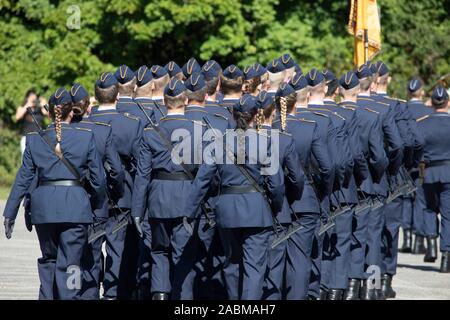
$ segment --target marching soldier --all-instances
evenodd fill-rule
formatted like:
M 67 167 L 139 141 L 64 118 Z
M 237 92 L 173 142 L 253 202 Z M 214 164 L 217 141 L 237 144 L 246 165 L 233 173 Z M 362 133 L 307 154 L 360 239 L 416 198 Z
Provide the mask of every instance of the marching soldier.
M 288 83 L 293 77 L 296 71 L 296 67 L 297 65 L 293 58 L 288 54 L 286 53 L 287 54 L 283 54 L 279 59 L 283 65 L 286 73 L 285 74 L 284 82 Z
M 168 111 L 168 115 L 161 119 L 159 125 L 145 128 L 140 147 L 140 151 L 132 203 L 132 216 L 139 231 L 142 220 L 147 214 L 153 238 L 152 245 L 151 291 L 153 300 L 182 299 L 193 299 L 193 278 L 191 272 L 196 255 L 196 247 L 193 235 L 198 226 L 192 223 L 198 215 L 198 211 L 189 211 L 183 210 L 183 205 L 187 200 L 192 181 L 192 173 L 195 169 L 194 160 L 194 153 L 200 150 L 194 144 L 194 122 L 187 119 L 185 115 L 186 95 L 186 88 L 182 81 L 177 79 L 172 79 L 164 90 L 164 101 Z M 171 141 L 173 133 L 182 141 L 183 145 L 193 151 L 186 161 L 178 152 L 177 160 L 172 158 L 177 150 Z
M 434 262 L 437 258 L 437 241 L 438 233 L 437 226 L 438 226 L 436 214 L 432 211 L 428 210 L 426 207 L 423 189 L 419 182 L 419 170 L 417 166 L 411 170 L 411 175 L 417 185 L 417 190 L 415 198 L 411 204 L 404 203 L 405 211 L 409 209 L 406 213 L 408 216 L 404 220 L 405 225 L 403 230 L 404 234 L 404 243 L 402 247 L 403 251 L 408 250 L 414 254 L 421 254 L 425 253 L 424 262 Z M 423 102 L 423 84 L 419 79 L 413 78 L 408 85 L 408 91 L 410 98 L 407 104 L 412 117 L 415 121 L 427 115 L 429 115 L 434 111 L 429 107 L 425 106 Z M 415 237 L 413 245 L 411 239 L 414 231 Z M 424 244 L 424 235 L 427 240 L 426 250 Z
M 272 60 L 266 67 L 266 68 L 268 75 L 268 85 L 266 90 L 268 95 L 274 97 L 277 91 L 280 86 L 284 81 L 286 77 L 286 70 L 280 58 L 279 58 Z
M 261 76 L 260 72 L 257 71 L 253 65 L 252 66 L 246 67 L 244 70 L 244 83 L 242 92 L 248 94 L 250 94 L 256 97 L 259 93 L 260 92 L 262 87 L 261 80 Z
M 450 162 L 450 142 L 448 138 L 450 133 L 450 117 L 448 113 L 448 106 L 449 96 L 446 90 L 441 86 L 437 86 L 432 93 L 432 105 L 434 112 L 419 119 L 418 124 L 419 129 L 425 141 L 424 146 L 424 154 L 423 158 L 425 170 L 423 177 L 423 186 L 425 194 L 427 209 L 441 214 L 440 250 L 442 253 L 440 272 L 445 273 L 450 273 L 450 210 L 449 204 Z
M 117 201 L 123 194 L 123 184 L 125 175 L 120 158 L 114 146 L 113 141 L 111 126 L 105 123 L 97 122 L 93 122 L 89 120 L 90 107 L 89 96 L 85 88 L 78 84 L 74 84 L 70 91 L 73 104 L 73 109 L 74 115 L 71 122 L 71 126 L 75 128 L 84 128 L 90 130 L 93 134 L 96 148 L 100 157 L 111 191 L 106 194 L 114 194 L 116 198 L 109 201 Z M 91 243 L 86 245 L 83 257 L 83 282 L 81 298 L 93 300 L 99 299 L 99 295 L 101 276 L 104 270 L 103 265 L 102 245 L 106 237 L 100 237 Z M 109 216 L 108 212 L 109 202 L 107 196 L 101 209 L 94 210 L 94 226 L 98 225 L 102 230 Z
M 292 220 L 296 216 L 290 204 L 295 201 L 299 201 L 302 196 L 305 180 L 304 173 L 301 167 L 293 138 L 290 134 L 274 129 L 279 135 L 279 162 L 283 170 L 286 174 L 284 179 L 285 185 L 285 197 L 282 209 L 276 216 L 279 223 L 286 228 L 292 225 Z M 282 300 L 284 290 L 283 282 L 286 266 L 286 260 L 287 240 L 275 247 L 269 250 L 268 261 L 268 270 L 265 282 L 265 288 L 263 299 L 272 300 Z M 263 90 L 258 96 L 259 109 L 256 117 L 257 127 L 264 134 L 271 134 L 272 123 L 275 116 L 276 107 L 274 98 L 268 95 Z M 273 235 L 275 238 L 276 234 L 273 230 Z
M 256 99 L 250 95 L 243 95 L 236 106 L 232 109 L 236 124 L 235 134 L 228 133 L 223 137 L 222 144 L 218 142 L 215 146 L 223 151 L 221 156 L 212 154 L 200 168 L 191 188 L 185 212 L 195 212 L 208 190 L 211 179 L 218 173 L 220 178 L 220 192 L 216 207 L 217 221 L 226 257 L 224 268 L 225 281 L 229 299 L 235 300 L 261 299 L 263 293 L 264 275 L 266 271 L 268 250 L 272 224 L 272 210 L 278 212 L 281 208 L 283 201 L 283 186 L 282 172 L 278 166 L 278 158 L 265 159 L 272 156 L 270 151 L 272 141 L 266 136 L 259 135 L 256 130 L 252 130 L 255 126 L 257 110 Z M 250 147 L 247 141 L 259 141 L 265 139 L 267 148 L 264 153 L 260 149 L 262 144 L 258 143 L 256 153 L 249 154 Z M 263 154 L 267 154 L 264 158 L 259 158 Z M 275 167 L 267 168 L 267 164 Z M 236 138 L 239 142 L 235 143 Z
M 153 105 L 152 110 L 152 114 L 151 119 L 157 123 L 167 114 L 167 110 L 165 106 L 164 99 L 164 90 L 170 80 L 170 76 L 166 69 L 167 68 L 162 67 L 158 65 L 153 65 L 150 69 L 153 78 L 152 82 L 154 85 L 152 96 Z
M 222 97 L 219 93 L 219 78 L 222 73 L 222 69 L 220 65 L 216 61 L 212 60 L 208 60 L 202 67 L 202 73 L 205 78 L 206 83 L 207 87 L 207 94 L 208 94 L 206 102 L 207 105 L 214 105 L 221 102 Z
M 223 72 L 220 77 L 220 92 L 224 95 L 220 104 L 220 110 L 222 115 L 228 118 L 230 128 L 235 128 L 236 125 L 233 113 L 233 107 L 238 103 L 240 98 L 242 94 L 242 90 L 244 79 L 244 74 L 241 69 L 234 65 L 229 65 Z
M 111 126 L 114 146 L 119 154 L 125 173 L 124 192 L 122 198 L 112 193 L 110 197 L 119 200 L 110 206 L 106 237 L 106 252 L 105 271 L 103 285 L 104 291 L 103 298 L 108 299 L 130 299 L 135 289 L 137 266 L 138 247 L 136 231 L 132 225 L 128 223 L 134 177 L 139 153 L 139 142 L 142 135 L 142 125 L 138 118 L 127 113 L 121 114 L 116 110 L 116 101 L 118 94 L 118 80 L 110 73 L 102 73 L 95 85 L 95 97 L 99 104 L 98 107 L 94 107 L 89 117 L 90 120 L 105 123 Z
M 106 183 L 102 163 L 96 149 L 93 135 L 90 129 L 71 127 L 70 122 L 73 116 L 71 95 L 63 88 L 59 88 L 49 99 L 50 114 L 54 122 L 44 131 L 28 133 L 22 164 L 4 210 L 6 238 L 11 238 L 15 220 L 20 203 L 34 178 L 37 174 L 39 180 L 38 187 L 31 193 L 31 219 L 36 229 L 43 257 L 38 259 L 38 270 L 41 284 L 39 295 L 39 299 L 81 299 L 80 284 L 82 282 L 81 263 L 83 251 L 87 242 L 87 226 L 93 223 L 93 210 L 103 208 Z M 90 198 L 83 188 L 83 183 L 89 184 Z M 69 277 L 77 276 L 74 284 Z
M 185 79 L 189 78 L 192 74 L 196 73 L 200 73 L 202 70 L 202 68 L 195 58 L 191 58 L 183 65 L 182 70 Z
M 295 214 L 292 219 L 304 227 L 289 238 L 287 247 L 286 280 L 287 286 L 286 298 L 292 300 L 307 299 L 310 276 L 312 266 L 311 255 L 314 234 L 318 224 L 322 219 L 325 223 L 329 212 L 322 208 L 322 197 L 330 196 L 333 180 L 334 170 L 328 148 L 328 136 L 320 133 L 315 121 L 303 119 L 296 114 L 295 107 L 297 102 L 295 89 L 290 84 L 282 84 L 276 95 L 276 105 L 280 116 L 273 123 L 274 128 L 291 134 L 295 142 L 295 147 L 306 174 L 307 179 L 301 199 L 292 203 L 291 207 Z M 319 173 L 320 185 L 315 186 L 311 176 L 312 161 L 317 162 Z M 291 81 L 294 85 L 299 83 L 295 78 Z M 299 74 L 298 79 L 303 78 Z
M 181 80 L 184 80 L 185 78 L 182 70 L 175 61 L 169 61 L 164 67 L 167 71 L 171 79 L 174 78 Z

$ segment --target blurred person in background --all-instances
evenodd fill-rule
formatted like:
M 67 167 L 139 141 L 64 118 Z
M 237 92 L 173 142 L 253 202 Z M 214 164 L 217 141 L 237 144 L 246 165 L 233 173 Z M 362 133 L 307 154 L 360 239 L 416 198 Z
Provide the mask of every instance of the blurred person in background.
M 27 113 L 27 108 L 30 107 L 33 111 L 33 113 L 39 123 L 42 124 L 43 120 L 48 114 L 45 108 L 42 107 L 44 102 L 46 103 L 46 101 L 41 100 L 35 90 L 29 89 L 25 95 L 24 100 L 22 105 L 17 108 L 15 116 L 15 120 L 21 122 L 21 139 L 20 144 L 22 155 L 25 149 L 26 135 L 31 132 L 38 131 L 38 129 L 35 124 L 31 115 Z

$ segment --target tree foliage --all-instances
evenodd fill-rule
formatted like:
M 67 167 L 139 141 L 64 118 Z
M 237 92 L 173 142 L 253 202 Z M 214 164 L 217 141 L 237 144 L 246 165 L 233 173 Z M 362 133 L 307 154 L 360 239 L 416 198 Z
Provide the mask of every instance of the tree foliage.
M 352 67 L 353 41 L 346 29 L 350 1 L 322 0 L 313 1 L 295 0 L 93 0 L 77 1 L 81 14 L 80 29 L 69 29 L 66 22 L 74 16 L 69 6 L 74 5 L 73 0 L 0 0 L 0 118 L 10 124 L 17 105 L 21 103 L 25 91 L 31 87 L 48 96 L 56 88 L 62 85 L 69 86 L 75 81 L 80 82 L 92 92 L 94 82 L 101 71 L 110 70 L 123 63 L 135 69 L 144 64 L 163 64 L 172 58 L 182 65 L 189 57 L 194 56 L 203 61 L 212 58 L 224 65 L 235 63 L 241 66 L 257 61 L 264 63 L 284 52 L 292 54 L 304 70 L 314 67 L 329 68 L 339 75 Z M 404 96 L 406 82 L 412 75 L 421 75 L 427 83 L 450 71 L 450 24 L 449 13 L 450 1 L 446 0 L 388 0 L 379 0 L 383 38 L 383 51 L 379 58 L 387 62 L 394 73 L 393 93 L 399 96 Z

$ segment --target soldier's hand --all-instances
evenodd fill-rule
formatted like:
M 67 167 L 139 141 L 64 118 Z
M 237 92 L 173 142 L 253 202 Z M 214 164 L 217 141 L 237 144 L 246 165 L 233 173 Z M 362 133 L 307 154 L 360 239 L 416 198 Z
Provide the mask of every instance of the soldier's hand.
M 141 224 L 141 218 L 139 217 L 134 217 L 134 223 L 137 231 L 140 238 L 143 238 L 143 232 Z
M 15 222 L 15 220 L 7 218 L 5 218 L 4 222 L 5 232 L 6 238 L 9 239 L 11 238 Z

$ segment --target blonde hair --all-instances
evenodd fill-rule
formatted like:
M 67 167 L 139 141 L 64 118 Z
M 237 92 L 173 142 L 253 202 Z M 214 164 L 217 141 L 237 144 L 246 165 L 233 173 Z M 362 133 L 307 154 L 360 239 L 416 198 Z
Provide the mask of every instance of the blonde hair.
M 280 116 L 281 126 L 281 130 L 284 131 L 286 130 L 287 116 L 287 105 L 286 98 L 284 97 L 280 97 Z

